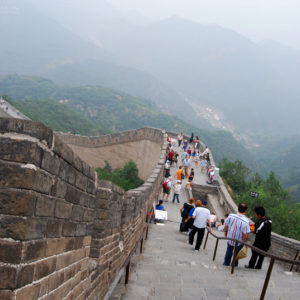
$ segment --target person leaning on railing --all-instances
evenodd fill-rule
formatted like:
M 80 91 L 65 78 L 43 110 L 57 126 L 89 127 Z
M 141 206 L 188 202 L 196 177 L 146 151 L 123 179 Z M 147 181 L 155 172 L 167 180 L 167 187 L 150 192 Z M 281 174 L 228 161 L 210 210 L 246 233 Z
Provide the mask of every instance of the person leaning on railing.
M 225 226 L 224 230 L 225 234 L 225 237 L 245 242 L 247 242 L 248 234 L 250 231 L 250 227 L 249 220 L 245 216 L 248 206 L 244 203 L 240 203 L 238 207 L 238 214 L 230 214 L 225 221 Z M 227 248 L 224 259 L 224 265 L 229 267 L 231 260 L 235 243 L 234 241 L 228 240 L 227 244 Z M 240 243 L 239 242 L 237 251 L 240 251 L 244 244 Z M 238 264 L 238 259 L 235 263 L 236 267 Z

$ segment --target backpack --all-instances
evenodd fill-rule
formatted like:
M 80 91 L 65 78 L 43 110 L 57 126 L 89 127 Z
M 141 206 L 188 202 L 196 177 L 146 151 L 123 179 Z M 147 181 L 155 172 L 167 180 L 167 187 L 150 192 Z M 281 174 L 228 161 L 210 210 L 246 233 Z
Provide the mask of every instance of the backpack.
M 170 181 L 168 180 L 166 180 L 163 184 L 163 188 L 167 189 L 167 186 Z
M 185 177 L 183 170 L 181 173 L 181 179 L 183 180 Z

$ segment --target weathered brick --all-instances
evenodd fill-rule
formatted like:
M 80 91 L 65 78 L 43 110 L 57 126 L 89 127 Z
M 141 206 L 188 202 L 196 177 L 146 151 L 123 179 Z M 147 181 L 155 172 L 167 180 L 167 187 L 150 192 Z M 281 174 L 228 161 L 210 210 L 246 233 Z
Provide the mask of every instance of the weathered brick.
M 0 289 L 14 289 L 16 285 L 16 276 L 17 272 L 16 267 L 14 267 L 7 265 L 2 265 L 0 269 Z
M 39 297 L 40 298 L 47 294 L 49 291 L 49 282 L 48 278 L 46 278 L 40 282 Z
M 69 219 L 71 215 L 72 211 L 72 204 L 62 201 L 56 201 L 55 212 L 55 217 L 63 219 Z
M 33 280 L 34 269 L 34 265 L 22 265 L 19 269 L 18 267 L 17 278 L 17 288 L 19 288 L 31 283 Z
M 14 300 L 15 298 L 15 297 L 14 293 L 10 290 L 0 290 L 0 299 L 3 300 Z
M 85 176 L 81 173 L 77 171 L 76 174 L 75 186 L 83 191 L 86 191 L 87 184 L 87 180 L 88 180 L 86 176 Z
M 10 216 L 0 216 L 0 238 L 11 238 L 17 240 L 26 240 L 42 238 L 45 236 L 46 228 L 46 221 L 44 220 L 35 219 L 18 217 Z
M 61 238 L 59 239 L 48 239 L 46 243 L 47 244 L 46 249 L 46 256 L 52 256 L 50 255 L 60 254 L 64 252 L 66 247 L 66 242 L 65 238 Z
M 87 185 L 86 189 L 87 193 L 94 195 L 96 194 L 96 190 L 95 183 L 93 180 L 87 180 Z
M 79 223 L 78 225 L 77 223 L 75 234 L 75 236 L 85 236 L 87 233 L 87 225 L 85 224 Z
M 12 163 L 8 163 L 0 162 L 0 184 L 5 187 L 18 188 L 22 188 L 30 190 L 33 190 L 47 194 L 49 194 L 54 183 L 53 177 L 43 171 L 39 169 L 34 170 L 31 166 Z
M 23 249 L 22 262 L 30 262 L 43 258 L 45 255 L 45 249 L 46 245 L 45 241 L 42 241 L 38 240 L 36 241 L 24 242 L 23 245 Z
M 92 202 L 94 201 L 94 197 L 93 197 L 88 194 L 84 193 L 82 193 L 80 197 L 79 205 L 80 204 L 82 206 L 89 207 L 91 201 Z
M 40 167 L 41 162 L 42 152 L 41 148 L 35 143 L 26 140 L 22 140 L 7 138 L 0 138 L 0 158 L 4 160 L 8 160 L 17 162 L 28 163 L 33 164 Z
M 36 283 L 25 287 L 21 289 L 16 292 L 16 300 L 22 300 L 27 299 L 34 300 L 38 299 L 40 291 L 40 283 Z
M 67 188 L 67 183 L 63 181 L 58 178 L 57 177 L 51 191 L 51 195 L 56 196 L 54 197 L 62 198 L 64 199 L 66 194 Z
M 64 280 L 66 281 L 74 277 L 75 275 L 76 265 L 72 264 L 74 265 L 67 267 L 64 271 Z
M 66 144 L 57 136 L 55 134 L 54 141 L 54 147 L 53 151 L 58 155 L 71 164 L 73 163 L 73 152 L 71 148 Z
M 75 236 L 76 232 L 77 224 L 72 222 L 67 222 L 63 224 L 63 228 L 62 233 L 63 236 Z
M 83 162 L 82 160 L 78 155 L 74 153 L 73 156 L 73 164 L 75 167 L 79 172 L 83 172 Z
M 68 163 L 61 159 L 60 162 L 60 164 L 59 177 L 63 180 L 67 182 L 72 185 L 76 184 L 75 183 L 75 176 L 76 172 L 75 168 L 74 168 L 68 164 Z
M 1 118 L 0 121 L 0 133 L 13 132 L 23 134 L 27 134 L 33 137 L 35 137 L 41 141 L 45 142 L 48 146 L 50 148 L 52 144 L 53 135 L 52 130 L 48 128 L 43 124 L 39 122 L 35 122 L 27 120 L 16 119 L 12 118 Z
M 70 252 L 68 252 L 68 253 L 60 255 L 57 257 L 57 261 L 56 270 L 60 270 L 70 265 L 74 262 L 74 253 Z
M 51 258 L 47 259 L 36 263 L 35 267 L 34 280 L 38 280 L 54 272 L 56 268 L 57 257 L 53 257 Z
M 84 217 L 84 215 L 85 209 L 83 207 L 75 205 L 73 205 L 71 219 L 75 221 L 83 221 Z
M 95 216 L 95 211 L 93 210 L 85 210 L 84 213 L 83 221 L 88 222 L 90 222 L 94 220 Z
M 68 185 L 65 197 L 65 200 L 69 202 L 74 204 L 78 204 L 80 203 L 80 199 L 82 194 L 79 190 L 69 185 Z
M 33 192 L 29 192 L 23 191 L 22 192 L 9 189 L 0 189 L 0 213 L 5 214 L 10 214 L 22 216 L 32 216 L 34 213 L 35 204 L 36 198 L 35 194 Z
M 56 156 L 52 153 L 49 152 L 45 150 L 43 152 L 43 156 L 41 166 L 41 168 L 54 175 L 58 175 L 59 174 L 60 162 L 57 156 Z
M 49 284 L 48 282 L 49 292 L 50 292 L 54 290 L 62 284 L 65 280 L 64 274 L 64 270 L 57 272 L 49 276 Z
M 44 217 L 45 216 L 51 217 L 54 216 L 55 200 L 55 198 L 44 195 L 38 195 L 36 203 L 36 206 L 35 215 L 38 216 Z
M 109 208 L 111 203 L 110 202 L 110 201 L 106 199 L 102 199 L 96 198 L 95 203 L 95 208 L 98 209 L 107 209 Z
M 62 229 L 63 225 L 62 221 L 56 220 L 48 220 L 47 223 L 46 235 L 49 239 L 50 238 L 60 237 L 62 233 Z
M 0 262 L 7 263 L 17 264 L 21 262 L 22 252 L 22 243 L 20 242 L 10 241 L 4 240 L 0 240 Z

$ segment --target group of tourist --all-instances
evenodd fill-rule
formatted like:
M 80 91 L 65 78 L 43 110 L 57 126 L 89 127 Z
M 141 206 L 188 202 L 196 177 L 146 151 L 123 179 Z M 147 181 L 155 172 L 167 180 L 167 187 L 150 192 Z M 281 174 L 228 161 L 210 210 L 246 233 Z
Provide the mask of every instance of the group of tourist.
M 249 220 L 245 217 L 247 210 L 247 204 L 241 203 L 238 207 L 238 212 L 235 214 L 227 214 L 218 224 L 217 217 L 213 211 L 211 214 L 206 200 L 195 200 L 191 197 L 180 209 L 182 220 L 180 226 L 180 231 L 188 233 L 188 243 L 193 246 L 196 233 L 197 235 L 196 243 L 194 247 L 195 251 L 199 251 L 201 246 L 206 227 L 211 233 L 214 226 L 220 231 L 224 232 L 225 237 L 246 243 L 248 239 L 248 234 L 251 233 Z M 189 141 L 183 137 L 182 132 L 177 136 L 178 147 L 182 149 L 181 161 L 177 170 L 173 177 L 171 176 L 170 169 L 173 164 L 177 167 L 179 160 L 179 155 L 178 151 L 174 151 L 175 142 L 168 137 L 167 141 L 168 143 L 165 170 L 165 179 L 163 183 L 163 196 L 156 208 L 164 210 L 163 201 L 168 201 L 171 190 L 173 190 L 173 196 L 172 203 L 180 203 L 180 193 L 182 188 L 183 180 L 187 177 L 186 188 L 191 188 L 195 174 L 195 170 L 191 166 L 193 161 L 197 169 L 199 160 L 201 160 L 201 172 L 207 171 L 209 177 L 213 176 L 213 170 L 210 166 L 210 152 L 208 147 L 200 154 L 200 139 L 192 134 Z M 254 209 L 257 220 L 254 231 L 256 236 L 253 245 L 259 249 L 266 251 L 270 248 L 271 240 L 271 225 L 272 221 L 265 215 L 265 209 L 259 206 Z M 252 255 L 246 268 L 250 268 L 261 269 L 264 258 L 265 257 L 261 254 L 252 249 Z M 231 265 L 235 242 L 228 239 L 223 265 L 227 266 Z M 244 247 L 244 243 L 239 243 L 236 250 L 239 251 Z M 234 265 L 238 265 L 238 260 L 236 260 Z M 175 178 L 175 182 L 171 181 Z

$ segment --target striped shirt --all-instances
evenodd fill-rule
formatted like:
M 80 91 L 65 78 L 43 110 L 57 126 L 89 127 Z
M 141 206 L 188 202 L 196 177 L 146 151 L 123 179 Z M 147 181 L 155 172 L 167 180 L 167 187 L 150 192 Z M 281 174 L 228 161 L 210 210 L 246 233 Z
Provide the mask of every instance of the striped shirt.
M 227 238 L 232 238 L 238 240 L 243 241 L 242 234 L 246 234 L 250 232 L 250 228 L 248 219 L 243 215 L 241 214 L 230 214 L 226 220 L 225 219 L 225 224 L 229 226 L 228 227 Z M 235 242 L 231 241 L 227 241 L 229 245 L 233 246 Z

